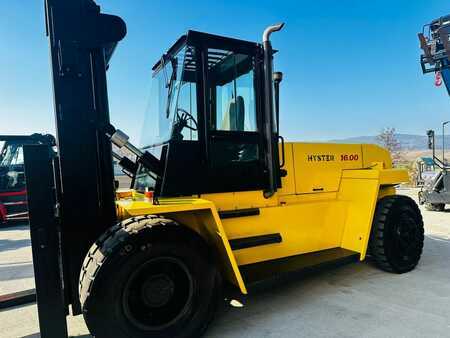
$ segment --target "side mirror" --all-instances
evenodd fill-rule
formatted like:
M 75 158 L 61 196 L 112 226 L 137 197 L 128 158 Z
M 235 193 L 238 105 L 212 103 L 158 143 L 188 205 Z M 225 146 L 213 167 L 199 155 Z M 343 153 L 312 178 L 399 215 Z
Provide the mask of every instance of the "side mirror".
M 277 128 L 278 133 L 279 131 L 279 92 L 280 84 L 283 78 L 283 73 L 281 72 L 273 72 L 274 91 L 275 109 L 276 118 Z
M 434 130 L 429 130 L 427 131 L 428 141 L 428 149 L 434 149 L 435 139 L 434 134 Z

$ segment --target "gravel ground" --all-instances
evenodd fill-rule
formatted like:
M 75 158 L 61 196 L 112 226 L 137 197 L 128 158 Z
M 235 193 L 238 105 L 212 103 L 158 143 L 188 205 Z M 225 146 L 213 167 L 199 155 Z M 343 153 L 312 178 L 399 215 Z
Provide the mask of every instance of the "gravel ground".
M 411 273 L 400 275 L 389 274 L 378 270 L 369 262 L 345 265 L 306 275 L 301 278 L 293 277 L 264 284 L 249 296 L 241 299 L 243 307 L 222 306 L 206 337 L 396 337 L 450 337 L 450 320 L 448 312 L 450 304 L 450 209 L 443 212 L 428 212 L 421 207 L 425 222 L 426 237 L 423 257 L 418 267 Z M 0 229 L 0 295 L 34 287 L 29 234 L 26 225 Z M 37 319 L 36 304 L 18 307 L 0 312 L 0 337 L 39 337 Z M 70 335 L 76 337 L 90 337 L 81 317 L 69 318 L 68 322 Z M 401 189 L 399 193 L 416 197 L 417 191 L 413 189 Z

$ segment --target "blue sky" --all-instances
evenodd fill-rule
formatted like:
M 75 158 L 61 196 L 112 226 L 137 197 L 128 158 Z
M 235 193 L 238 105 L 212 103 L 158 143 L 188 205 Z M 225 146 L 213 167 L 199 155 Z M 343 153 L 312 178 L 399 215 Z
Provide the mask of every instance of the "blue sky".
M 363 135 L 374 135 L 383 127 L 396 127 L 398 132 L 423 134 L 426 129 L 439 128 L 441 121 L 450 119 L 450 101 L 444 88 L 435 88 L 433 76 L 422 76 L 418 62 L 419 50 L 416 34 L 424 24 L 437 17 L 450 12 L 450 2 L 441 0 L 425 1 L 388 0 L 359 1 L 344 0 L 288 1 L 243 0 L 211 1 L 200 0 L 192 1 L 157 1 L 98 0 L 104 11 L 122 16 L 128 25 L 128 34 L 117 50 L 108 75 L 111 117 L 113 123 L 131 135 L 133 140 L 139 144 L 144 115 L 148 102 L 151 66 L 176 39 L 190 28 L 259 42 L 263 30 L 267 25 L 281 21 L 286 22 L 285 29 L 273 37 L 273 46 L 281 51 L 276 56 L 276 69 L 284 72 L 281 95 L 281 132 L 289 140 L 325 140 Z M 43 0 L 8 1 L 0 0 L 0 49 L 0 133 L 54 132 L 53 111 L 47 40 L 44 33 Z

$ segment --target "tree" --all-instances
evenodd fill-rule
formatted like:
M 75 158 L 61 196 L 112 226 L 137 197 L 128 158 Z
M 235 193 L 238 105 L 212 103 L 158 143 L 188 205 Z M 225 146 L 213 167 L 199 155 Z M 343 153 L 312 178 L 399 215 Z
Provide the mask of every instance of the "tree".
M 382 129 L 380 133 L 376 138 L 378 143 L 389 151 L 391 154 L 394 165 L 399 163 L 402 159 L 402 148 L 401 144 L 397 138 L 396 133 L 396 129 L 391 127 L 391 128 L 387 127 Z

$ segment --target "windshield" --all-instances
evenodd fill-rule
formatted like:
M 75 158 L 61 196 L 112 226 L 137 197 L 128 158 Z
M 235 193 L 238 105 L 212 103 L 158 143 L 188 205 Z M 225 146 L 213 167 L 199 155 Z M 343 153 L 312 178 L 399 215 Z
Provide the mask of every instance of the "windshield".
M 171 141 L 198 141 L 197 128 L 197 114 L 196 67 L 193 47 L 183 46 L 171 59 L 164 61 L 152 77 L 152 81 L 149 102 L 145 117 L 141 141 L 141 147 L 147 150 L 160 160 L 163 153 L 164 145 Z M 156 181 L 142 166 L 137 173 L 134 188 L 140 191 L 147 189 L 154 189 Z
M 197 99 L 195 66 L 194 49 L 186 46 L 179 50 L 177 54 L 170 59 L 165 61 L 158 71 L 153 75 L 148 106 L 145 117 L 141 140 L 141 147 L 146 148 L 166 143 L 170 140 L 197 140 Z
M 19 144 L 10 144 L 6 143 L 1 147 L 0 158 L 0 191 L 8 191 L 24 189 L 25 187 L 25 183 L 23 155 L 23 147 Z
M 5 145 L 0 148 L 1 149 L 0 158 L 0 166 L 3 167 L 8 167 L 12 165 L 23 165 L 23 157 L 22 146 L 18 144 L 10 144 L 6 143 Z
M 193 55 L 193 49 L 185 46 L 174 56 L 169 60 L 164 61 L 159 70 L 153 75 L 148 108 L 146 112 L 141 141 L 141 146 L 144 148 L 163 144 L 174 138 L 181 140 L 192 140 L 196 138 L 196 121 L 197 117 L 196 100 L 195 69 L 195 63 Z

